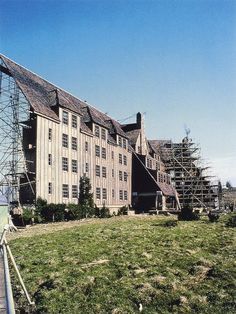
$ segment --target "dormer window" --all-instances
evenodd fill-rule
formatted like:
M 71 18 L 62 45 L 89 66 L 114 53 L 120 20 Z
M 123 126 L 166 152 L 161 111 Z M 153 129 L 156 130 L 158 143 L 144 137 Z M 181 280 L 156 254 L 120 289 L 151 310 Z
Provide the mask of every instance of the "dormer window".
M 127 144 L 126 139 L 123 139 L 123 148 L 126 149 L 127 148 Z
M 104 140 L 106 140 L 106 131 L 103 127 L 101 130 L 101 138 Z
M 68 118 L 69 120 L 68 116 L 68 112 L 64 111 L 62 113 L 62 120 L 63 124 L 69 125 L 68 124 Z
M 100 131 L 99 126 L 95 125 L 94 133 L 96 137 L 100 137 Z
M 122 139 L 119 135 L 118 139 L 118 143 L 121 148 L 122 146 Z

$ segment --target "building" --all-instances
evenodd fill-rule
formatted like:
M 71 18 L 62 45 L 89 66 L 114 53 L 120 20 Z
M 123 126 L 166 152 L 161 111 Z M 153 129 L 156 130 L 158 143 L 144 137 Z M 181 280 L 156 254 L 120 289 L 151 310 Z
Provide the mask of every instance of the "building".
M 144 116 L 139 112 L 136 117 L 136 122 L 130 124 L 122 125 L 122 128 L 128 137 L 131 145 L 133 154 L 132 163 L 132 203 L 137 212 L 141 212 L 152 209 L 158 210 L 174 209 L 178 208 L 178 198 L 177 193 L 171 182 L 170 175 L 166 172 L 164 164 L 159 151 L 155 147 L 146 137 L 145 133 Z
M 172 184 L 175 186 L 178 194 L 181 207 L 191 206 L 193 208 L 199 208 L 206 209 L 215 207 L 218 195 L 217 188 L 218 190 L 218 184 L 213 186 L 211 179 L 213 178 L 207 173 L 208 167 L 201 166 L 200 157 L 200 149 L 187 135 L 180 143 L 174 143 L 169 140 L 154 140 L 150 141 L 151 145 L 160 153 L 165 164 L 166 170 L 170 176 Z
M 5 149 L 0 153 L 5 156 L 5 168 L 0 168 L 0 173 L 4 173 L 0 181 L 1 185 L 8 189 L 11 201 L 18 201 L 22 204 L 32 203 L 39 197 L 45 199 L 50 203 L 77 203 L 79 182 L 81 176 L 85 175 L 90 178 L 94 200 L 97 206 L 107 205 L 111 211 L 115 211 L 122 206 L 131 204 L 132 154 L 127 135 L 122 129 L 118 122 L 93 107 L 47 81 L 2 55 L 0 55 L 1 109 L 2 115 L 6 104 L 7 111 L 5 113 L 6 119 L 0 126 L 9 141 L 8 153 L 12 160 L 9 159 L 9 169 L 7 169 L 8 159 Z M 10 117 L 13 117 L 13 123 L 9 123 Z M 21 186 L 18 193 L 17 186 Z

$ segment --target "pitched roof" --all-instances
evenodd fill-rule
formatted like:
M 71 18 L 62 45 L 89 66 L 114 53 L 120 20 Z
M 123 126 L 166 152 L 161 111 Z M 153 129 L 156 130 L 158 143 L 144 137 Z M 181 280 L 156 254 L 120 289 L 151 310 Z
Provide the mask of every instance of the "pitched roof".
M 76 112 L 76 113 L 81 114 L 80 106 L 82 102 L 75 97 L 47 81 L 4 56 L 0 55 L 1 58 L 10 74 L 14 79 L 35 112 L 47 116 L 56 120 L 58 120 L 57 114 L 53 110 L 54 105 L 55 107 L 57 100 L 61 106 Z
M 130 141 L 130 144 L 134 146 L 136 143 L 141 130 L 139 129 L 134 129 L 136 130 L 128 131 L 126 133 Z
M 127 138 L 125 132 L 121 129 L 121 125 L 106 114 L 101 112 L 87 103 L 82 101 L 69 93 L 51 83 L 16 63 L 8 58 L 0 54 L 0 57 L 4 64 L 3 70 L 13 77 L 35 113 L 44 115 L 55 120 L 60 121 L 55 111 L 55 107 L 59 105 L 81 115 L 84 123 L 87 123 L 91 121 L 104 127 L 115 133 Z M 88 128 L 83 124 L 80 128 L 88 133 Z M 112 139 L 110 139 L 111 143 Z

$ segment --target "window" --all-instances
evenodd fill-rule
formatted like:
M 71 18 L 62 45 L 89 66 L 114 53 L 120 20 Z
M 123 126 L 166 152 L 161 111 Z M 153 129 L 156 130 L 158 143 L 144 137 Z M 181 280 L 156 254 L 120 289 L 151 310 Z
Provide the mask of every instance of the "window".
M 51 142 L 52 138 L 52 130 L 53 129 L 49 128 L 48 133 L 48 138 Z
M 112 169 L 112 177 L 116 176 L 114 174 L 114 169 Z
M 88 142 L 86 140 L 85 145 L 85 151 L 88 152 Z
M 77 185 L 72 185 L 72 198 L 78 198 L 78 189 Z
M 72 160 L 72 172 L 77 173 L 78 168 L 77 164 L 77 160 Z
M 97 145 L 95 145 L 95 155 L 98 157 L 100 157 L 100 147 Z
M 122 171 L 119 171 L 119 180 L 122 181 Z
M 48 194 L 52 194 L 52 184 L 50 181 L 48 184 Z
M 124 191 L 124 200 L 128 200 L 128 196 L 127 191 Z
M 62 146 L 66 148 L 68 148 L 68 135 L 66 134 L 62 134 Z
M 123 148 L 126 149 L 127 147 L 126 139 L 123 139 Z
M 106 178 L 106 167 L 102 167 L 102 177 L 105 178 Z
M 127 156 L 125 154 L 123 157 L 123 161 L 124 165 L 127 165 Z
M 87 162 L 85 165 L 85 172 L 88 173 L 89 171 L 89 164 Z
M 77 116 L 73 115 L 72 116 L 72 126 L 73 128 L 77 128 Z
M 102 158 L 105 159 L 106 159 L 106 148 L 102 147 Z
M 122 154 L 119 154 L 119 163 L 122 164 Z
M 119 190 L 119 199 L 122 200 L 123 200 L 123 190 Z
M 116 190 L 112 189 L 112 198 L 115 198 L 115 191 Z
M 101 130 L 101 138 L 105 140 L 106 140 L 106 131 L 103 127 Z
M 102 190 L 102 198 L 106 200 L 107 198 L 107 190 L 108 189 L 104 188 Z
M 122 146 L 122 139 L 119 135 L 118 139 L 118 143 L 121 148 Z
M 94 132 L 96 137 L 100 137 L 100 131 L 99 126 L 95 125 L 95 130 L 94 128 L 95 132 Z
M 52 155 L 50 154 L 48 154 L 48 165 L 52 165 Z
M 114 159 L 114 151 L 112 151 L 111 154 L 111 158 Z
M 96 188 L 96 199 L 101 199 L 101 189 L 100 188 Z
M 72 144 L 72 150 L 77 150 L 77 138 L 73 137 L 72 136 L 72 141 L 71 146 Z
M 127 181 L 127 179 L 128 175 L 127 172 L 124 172 L 124 181 L 128 182 Z
M 96 176 L 100 177 L 100 166 L 98 165 L 96 165 Z
M 64 111 L 62 113 L 62 122 L 67 125 L 68 125 L 68 112 Z
M 68 158 L 62 157 L 62 170 L 64 171 L 68 171 Z
M 62 194 L 63 198 L 69 198 L 69 191 L 68 184 L 63 184 L 62 187 Z

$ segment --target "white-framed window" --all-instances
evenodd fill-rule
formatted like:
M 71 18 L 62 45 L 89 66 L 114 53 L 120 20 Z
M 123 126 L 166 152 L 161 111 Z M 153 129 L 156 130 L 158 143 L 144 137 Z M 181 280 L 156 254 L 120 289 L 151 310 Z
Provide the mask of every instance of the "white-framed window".
M 128 194 L 126 190 L 124 192 L 124 200 L 128 200 Z
M 123 200 L 123 190 L 119 190 L 119 199 L 122 200 Z
M 62 187 L 62 194 L 63 198 L 69 198 L 69 189 L 68 184 L 63 184 Z
M 89 165 L 86 161 L 85 166 L 85 172 L 88 173 L 89 171 Z
M 63 133 L 62 136 L 62 146 L 66 148 L 68 148 L 68 135 Z
M 96 190 L 96 199 L 101 199 L 101 189 L 97 187 Z
M 77 128 L 77 116 L 73 115 L 72 116 L 72 126 L 73 128 Z
M 122 146 L 122 139 L 119 135 L 118 139 L 118 143 L 121 148 Z
M 98 165 L 96 165 L 96 176 L 100 177 L 100 166 Z
M 85 151 L 88 152 L 88 142 L 86 140 L 85 145 Z
M 119 163 L 122 164 L 122 154 L 119 154 Z
M 127 140 L 125 139 L 123 139 L 123 148 L 126 149 L 127 147 Z
M 101 138 L 104 140 L 106 140 L 106 131 L 103 127 L 101 130 Z
M 125 154 L 123 157 L 123 161 L 124 165 L 127 165 L 127 156 Z
M 112 176 L 114 179 L 115 176 L 115 172 L 113 168 L 112 170 Z
M 76 137 L 72 137 L 72 139 L 71 146 L 72 150 L 77 150 L 77 138 Z
M 123 180 L 122 176 L 123 178 L 122 174 L 122 171 L 119 171 L 119 180 L 122 181 Z
M 114 200 L 115 196 L 115 191 L 116 190 L 112 189 L 112 197 Z
M 48 184 L 48 194 L 52 194 L 52 184 L 50 181 Z
M 48 165 L 50 165 L 51 167 L 52 163 L 52 154 L 48 154 Z
M 78 171 L 78 165 L 77 160 L 72 159 L 72 172 L 77 173 Z
M 63 124 L 64 124 L 68 125 L 69 116 L 68 112 L 67 112 L 63 110 L 62 115 L 62 120 Z
M 100 130 L 99 126 L 95 125 L 94 132 L 94 133 L 96 137 L 100 137 Z
M 78 198 L 78 186 L 76 185 L 72 185 L 72 198 Z
M 102 147 L 102 158 L 105 159 L 106 159 L 106 148 Z
M 128 182 L 127 181 L 128 176 L 127 172 L 124 172 L 124 181 Z
M 64 171 L 68 171 L 68 158 L 64 157 L 62 157 L 62 170 Z
M 52 130 L 53 129 L 49 128 L 48 133 L 48 140 L 51 141 L 52 139 Z
M 114 151 L 112 151 L 111 154 L 111 158 L 114 159 Z
M 106 167 L 102 167 L 102 177 L 105 178 L 106 178 Z
M 95 146 L 95 156 L 100 157 L 100 146 L 96 145 Z
M 102 199 L 106 200 L 107 198 L 107 190 L 108 189 L 104 188 L 102 190 Z

